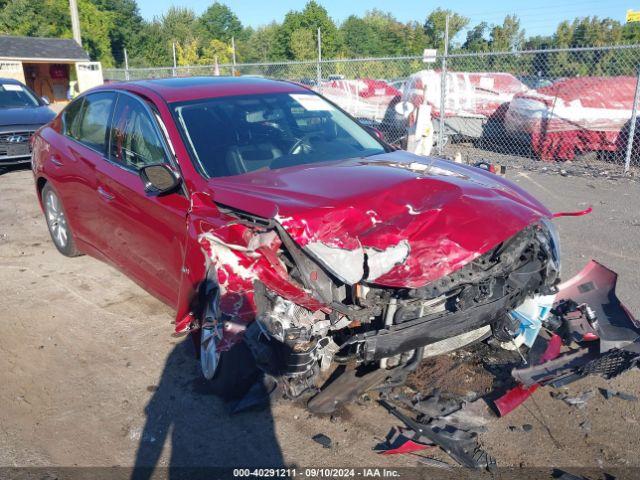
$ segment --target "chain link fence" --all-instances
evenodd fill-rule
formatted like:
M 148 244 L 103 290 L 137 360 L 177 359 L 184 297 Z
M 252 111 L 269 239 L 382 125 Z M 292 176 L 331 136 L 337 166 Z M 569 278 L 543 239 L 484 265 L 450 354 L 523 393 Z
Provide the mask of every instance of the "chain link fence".
M 565 162 L 591 169 L 626 172 L 640 168 L 640 130 L 635 129 L 639 92 L 640 46 L 618 46 L 491 53 L 456 52 L 429 58 L 415 57 L 376 58 L 149 68 L 105 69 L 106 80 L 131 80 L 179 76 L 214 75 L 256 76 L 289 80 L 301 83 L 322 94 L 365 124 L 377 128 L 388 142 L 420 154 L 444 156 L 469 163 L 519 164 L 529 166 Z

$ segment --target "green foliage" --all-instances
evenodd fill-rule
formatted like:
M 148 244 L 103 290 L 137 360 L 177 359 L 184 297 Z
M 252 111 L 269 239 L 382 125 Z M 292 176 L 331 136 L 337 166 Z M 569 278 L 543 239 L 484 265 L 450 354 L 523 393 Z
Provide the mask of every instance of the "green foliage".
M 78 5 L 81 28 L 82 45 L 92 58 L 96 58 L 106 67 L 114 66 L 114 60 L 111 49 L 111 44 L 110 33 L 114 27 L 114 21 L 111 12 L 99 10 L 90 0 L 79 0 Z
M 124 65 L 124 51 L 126 47 L 130 51 L 137 39 L 137 35 L 141 30 L 143 26 L 143 20 L 139 12 L 137 4 L 135 0 L 90 0 L 100 12 L 110 12 L 112 20 L 108 34 L 111 43 L 110 47 L 112 55 L 117 65 Z
M 256 29 L 246 29 L 245 32 L 247 39 L 242 41 L 236 42 L 237 55 L 239 60 L 245 62 L 265 62 L 281 58 L 277 54 L 281 52 L 277 44 L 278 33 L 280 26 L 276 22 L 264 26 L 259 27 Z
M 290 40 L 290 45 L 291 51 L 295 60 L 311 60 L 317 57 L 317 37 L 312 30 L 305 28 L 301 28 L 292 32 Z
M 242 40 L 243 34 L 243 29 L 242 24 L 234 12 L 227 6 L 216 1 L 202 13 L 198 20 L 200 31 L 206 41 L 216 39 L 225 42 L 231 42 L 232 36 L 237 40 Z
M 467 26 L 469 22 L 469 18 L 463 16 L 448 10 L 438 8 L 429 14 L 424 24 L 424 32 L 426 36 L 427 42 L 429 48 L 436 48 L 443 52 L 444 46 L 446 19 L 449 15 L 449 40 L 453 39 L 457 33 Z
M 363 19 L 352 15 L 344 21 L 340 28 L 343 44 L 343 55 L 350 57 L 360 57 L 414 55 L 421 54 L 426 45 L 426 38 L 422 26 L 415 22 L 401 23 L 391 14 L 377 10 L 373 10 L 366 13 Z
M 68 0 L 44 0 L 37 2 L 30 0 L 15 0 L 6 4 L 0 13 L 0 33 L 7 35 L 42 36 L 49 37 L 72 38 L 70 14 Z M 114 61 L 111 50 L 111 41 L 109 34 L 115 22 L 110 12 L 101 10 L 89 0 L 80 0 L 78 5 L 81 24 L 81 30 L 83 46 L 89 53 L 91 57 L 102 62 L 105 67 L 114 66 Z
M 283 23 L 278 29 L 276 37 L 277 48 L 275 53 L 281 58 L 295 58 L 295 50 L 301 48 L 293 45 L 293 42 L 299 40 L 301 35 L 308 37 L 308 34 L 299 34 L 294 38 L 294 32 L 302 29 L 312 32 L 317 41 L 317 32 L 319 28 L 321 32 L 321 43 L 323 56 L 329 58 L 333 58 L 337 56 L 340 50 L 340 40 L 338 30 L 335 24 L 328 14 L 325 8 L 320 5 L 314 0 L 310 0 L 302 11 L 291 11 L 286 14 Z

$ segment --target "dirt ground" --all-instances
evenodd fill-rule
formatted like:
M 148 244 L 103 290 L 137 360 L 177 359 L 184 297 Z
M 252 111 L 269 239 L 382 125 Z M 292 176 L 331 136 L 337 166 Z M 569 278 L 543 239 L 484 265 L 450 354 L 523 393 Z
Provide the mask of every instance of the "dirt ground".
M 344 419 L 314 418 L 298 406 L 282 402 L 265 411 L 230 416 L 222 402 L 205 391 L 189 342 L 172 337 L 172 311 L 115 270 L 89 257 L 64 258 L 53 247 L 36 200 L 31 171 L 0 175 L 0 466 L 123 466 L 144 465 L 203 466 L 262 466 L 290 464 L 301 466 L 416 466 L 414 456 L 379 456 L 372 449 L 397 422 L 373 402 L 350 406 Z M 494 422 L 481 438 L 484 446 L 503 466 L 539 466 L 611 468 L 640 465 L 637 447 L 640 442 L 640 402 L 603 398 L 596 392 L 582 410 L 550 397 L 551 389 L 541 388 L 523 407 Z M 634 181 L 553 175 L 514 169 L 507 175 L 546 203 L 554 211 L 583 209 L 592 204 L 595 212 L 586 217 L 557 219 L 563 242 L 564 278 L 574 274 L 592 257 L 619 272 L 619 296 L 632 312 L 640 313 L 640 184 Z M 640 396 L 640 372 L 634 370 L 612 381 L 609 387 Z M 602 379 L 588 378 L 569 386 L 574 395 L 606 384 Z M 332 437 L 334 448 L 324 448 L 311 439 L 318 432 Z M 448 460 L 444 454 L 430 449 L 428 456 Z M 534 427 L 528 432 L 521 429 L 526 423 Z M 579 425 L 588 418 L 590 425 Z

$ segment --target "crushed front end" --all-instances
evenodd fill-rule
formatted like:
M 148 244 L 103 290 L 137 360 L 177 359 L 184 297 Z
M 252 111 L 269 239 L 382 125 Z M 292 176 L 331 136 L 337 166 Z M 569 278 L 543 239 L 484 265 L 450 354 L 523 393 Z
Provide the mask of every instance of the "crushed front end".
M 321 258 L 322 252 L 303 247 L 290 234 L 279 219 L 267 219 L 220 205 L 219 210 L 230 219 L 224 227 L 199 233 L 199 242 L 207 258 L 215 294 L 210 295 L 202 324 L 208 349 L 202 349 L 208 377 L 213 377 L 219 357 L 241 340 L 248 347 L 260 370 L 277 380 L 285 395 L 292 398 L 317 394 L 339 367 L 364 371 L 381 370 L 380 382 L 401 383 L 411 369 L 425 357 L 438 355 L 491 336 L 502 342 L 510 342 L 517 335 L 520 322 L 509 314 L 526 301 L 552 294 L 559 279 L 559 260 L 557 236 L 549 219 L 542 218 L 474 258 L 459 269 L 421 286 L 389 287 L 368 280 L 374 270 L 386 262 L 386 271 L 401 271 L 411 252 L 410 241 L 396 243 L 407 247 L 399 254 L 394 247 L 387 250 L 388 259 L 380 259 L 380 251 L 363 249 L 363 256 L 354 255 L 352 250 L 344 249 L 344 258 L 336 260 L 334 248 L 330 258 Z M 338 260 L 357 272 L 351 283 L 334 269 Z

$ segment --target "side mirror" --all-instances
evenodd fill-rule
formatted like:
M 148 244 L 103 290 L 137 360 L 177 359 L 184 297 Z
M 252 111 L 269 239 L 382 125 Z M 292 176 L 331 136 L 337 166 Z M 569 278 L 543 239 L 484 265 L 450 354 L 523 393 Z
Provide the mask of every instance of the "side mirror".
M 50 99 L 46 96 L 42 96 L 41 99 L 43 101 L 45 105 L 49 105 L 50 103 Z
M 174 171 L 168 164 L 151 164 L 140 168 L 139 175 L 143 183 L 146 192 L 153 195 L 168 193 L 174 190 L 181 184 L 182 180 L 178 172 Z

